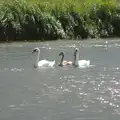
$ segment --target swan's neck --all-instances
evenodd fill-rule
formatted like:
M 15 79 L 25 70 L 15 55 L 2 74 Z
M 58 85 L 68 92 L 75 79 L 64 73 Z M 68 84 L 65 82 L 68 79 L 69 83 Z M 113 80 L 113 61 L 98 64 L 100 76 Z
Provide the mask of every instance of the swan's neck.
M 75 65 L 76 59 L 76 53 L 74 52 L 73 64 L 74 65 Z
M 63 66 L 63 62 L 64 56 L 63 54 L 59 65 L 59 66 Z
M 34 67 L 38 67 L 38 64 L 40 55 L 40 51 L 38 51 L 36 58 L 36 63 L 35 61 Z
M 79 56 L 79 52 L 77 52 L 74 57 L 74 63 L 72 63 L 76 66 L 78 66 Z

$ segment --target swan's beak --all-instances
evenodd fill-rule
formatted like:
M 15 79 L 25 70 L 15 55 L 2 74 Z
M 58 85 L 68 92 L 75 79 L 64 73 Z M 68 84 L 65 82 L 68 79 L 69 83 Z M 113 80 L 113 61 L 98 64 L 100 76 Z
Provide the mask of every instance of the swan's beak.
M 34 53 L 34 50 L 31 52 Z
M 33 49 L 32 53 L 33 53 L 37 50 Z
M 36 52 L 36 49 L 33 49 L 32 53 Z
M 77 48 L 75 49 L 76 53 L 79 49 Z
M 61 54 L 63 53 L 59 53 L 59 56 L 63 55 Z
M 78 48 L 76 48 L 74 53 L 74 57 L 78 51 Z

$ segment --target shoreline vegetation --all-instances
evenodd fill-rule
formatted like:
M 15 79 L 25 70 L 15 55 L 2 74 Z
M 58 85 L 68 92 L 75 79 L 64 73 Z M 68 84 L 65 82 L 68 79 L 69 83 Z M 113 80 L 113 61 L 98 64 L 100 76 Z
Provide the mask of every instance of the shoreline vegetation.
M 0 2 L 0 42 L 21 41 L 28 40 L 26 41 L 36 40 L 47 41 L 45 40 L 72 39 L 78 39 L 99 38 L 116 37 L 120 37 L 120 8 L 119 1 L 111 0 L 95 0 L 97 1 L 91 0 L 4 0 Z

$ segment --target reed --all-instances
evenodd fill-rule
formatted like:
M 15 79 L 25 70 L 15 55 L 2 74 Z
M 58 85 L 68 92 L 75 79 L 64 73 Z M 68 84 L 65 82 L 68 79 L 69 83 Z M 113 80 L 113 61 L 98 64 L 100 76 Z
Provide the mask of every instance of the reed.
M 7 41 L 28 40 L 47 40 L 68 39 L 82 39 L 92 37 L 90 38 L 105 37 L 120 36 L 120 12 L 119 1 L 111 0 L 95 0 L 97 1 L 91 0 L 11 0 L 4 0 L 0 2 L 0 41 Z

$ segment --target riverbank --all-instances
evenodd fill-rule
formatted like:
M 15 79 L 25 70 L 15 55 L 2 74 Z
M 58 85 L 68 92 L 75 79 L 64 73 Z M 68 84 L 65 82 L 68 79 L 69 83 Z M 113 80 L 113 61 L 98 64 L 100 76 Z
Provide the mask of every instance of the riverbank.
M 120 37 L 120 8 L 118 2 L 117 2 L 113 0 L 107 0 L 105 1 L 101 0 L 97 0 L 96 2 L 91 0 L 83 1 L 82 2 L 78 0 L 63 0 L 65 1 L 59 0 L 33 1 L 13 0 L 14 1 L 9 0 L 5 0 L 0 3 L 0 41 L 15 41 L 22 40 L 20 41 L 29 40 L 27 41 L 34 40 L 40 40 L 44 41 L 47 40 L 68 39 L 82 39 L 93 38 L 114 37 Z

